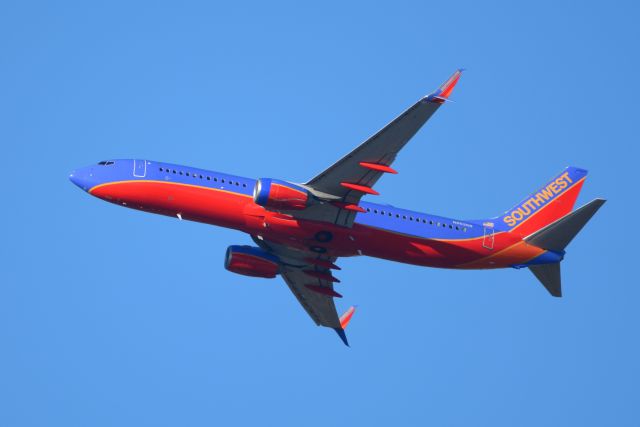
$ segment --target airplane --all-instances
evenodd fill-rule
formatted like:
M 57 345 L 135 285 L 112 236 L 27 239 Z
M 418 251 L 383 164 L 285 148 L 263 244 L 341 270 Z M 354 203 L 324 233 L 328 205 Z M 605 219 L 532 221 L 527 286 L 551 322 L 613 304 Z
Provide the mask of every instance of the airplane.
M 349 346 L 345 330 L 356 309 L 352 306 L 342 316 L 338 315 L 334 300 L 343 296 L 335 289 L 340 280 L 333 273 L 341 268 L 335 264 L 340 257 L 367 256 L 422 266 L 456 269 L 528 268 L 553 297 L 561 297 L 560 263 L 565 255 L 565 248 L 606 200 L 597 198 L 577 209 L 572 210 L 587 174 L 586 170 L 576 167 L 568 167 L 502 215 L 482 220 L 460 220 L 364 201 L 363 196 L 380 194 L 373 188 L 382 175 L 398 173 L 391 166 L 399 152 L 437 110 L 447 102 L 462 73 L 461 68 L 434 92 L 422 98 L 383 128 L 338 161 L 305 183 L 296 183 L 274 178 L 254 179 L 174 164 L 138 159 L 109 160 L 72 171 L 69 180 L 89 194 L 111 203 L 147 212 L 239 230 L 250 235 L 256 246 L 232 245 L 225 252 L 224 267 L 231 272 L 252 277 L 273 278 L 280 275 L 316 325 L 334 329 L 345 345 Z

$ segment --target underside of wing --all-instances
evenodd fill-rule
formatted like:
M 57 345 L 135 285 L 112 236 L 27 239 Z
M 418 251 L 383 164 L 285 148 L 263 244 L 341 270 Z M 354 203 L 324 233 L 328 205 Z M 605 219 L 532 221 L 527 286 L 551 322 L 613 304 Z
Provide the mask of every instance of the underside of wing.
M 277 256 L 281 261 L 280 273 L 293 294 L 308 314 L 317 325 L 331 328 L 335 330 L 346 345 L 348 344 L 344 330 L 352 314 L 348 310 L 343 317 L 339 316 L 333 299 L 343 297 L 334 288 L 334 283 L 340 283 L 332 274 L 332 269 L 339 269 L 334 263 L 336 259 L 322 256 L 314 253 L 301 251 L 254 237 L 254 241 L 262 248 Z
M 317 278 L 310 277 L 302 269 L 285 268 L 281 273 L 285 281 L 300 303 L 317 325 L 333 328 L 340 328 L 340 322 L 334 302 L 333 298 L 339 295 L 335 291 L 331 282 Z

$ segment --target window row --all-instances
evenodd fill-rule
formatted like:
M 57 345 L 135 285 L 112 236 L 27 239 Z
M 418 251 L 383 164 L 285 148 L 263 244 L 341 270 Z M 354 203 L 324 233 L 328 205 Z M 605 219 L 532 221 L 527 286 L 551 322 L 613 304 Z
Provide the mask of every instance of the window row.
M 460 231 L 467 232 L 467 227 L 461 227 L 457 225 L 441 223 L 442 222 L 434 222 L 433 220 L 429 220 L 422 218 L 404 215 L 396 214 L 395 213 L 395 218 L 400 219 L 414 221 L 418 223 L 422 222 L 424 224 L 434 225 L 438 227 L 448 228 L 453 229 Z M 388 217 L 393 217 L 394 215 L 392 212 L 382 210 L 366 208 L 366 211 L 376 213 L 374 214 L 388 215 Z
M 195 178 L 204 179 L 211 181 L 231 184 L 232 185 L 241 186 L 245 188 L 247 187 L 247 183 L 241 183 L 237 181 L 233 181 L 228 179 L 213 177 L 195 173 L 185 172 L 179 170 L 160 167 L 159 170 L 161 172 L 171 173 L 180 175 L 191 176 Z

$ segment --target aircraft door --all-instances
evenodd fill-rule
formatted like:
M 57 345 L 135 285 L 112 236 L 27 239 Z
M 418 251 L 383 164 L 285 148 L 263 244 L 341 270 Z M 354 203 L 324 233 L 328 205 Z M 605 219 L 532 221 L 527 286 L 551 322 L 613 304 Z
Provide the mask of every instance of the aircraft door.
M 133 176 L 136 177 L 145 177 L 146 175 L 146 161 L 144 160 L 136 159 L 135 161 L 134 159 Z
M 492 250 L 494 246 L 494 224 L 490 222 L 485 222 L 484 224 L 483 222 L 484 231 L 483 246 L 484 248 Z

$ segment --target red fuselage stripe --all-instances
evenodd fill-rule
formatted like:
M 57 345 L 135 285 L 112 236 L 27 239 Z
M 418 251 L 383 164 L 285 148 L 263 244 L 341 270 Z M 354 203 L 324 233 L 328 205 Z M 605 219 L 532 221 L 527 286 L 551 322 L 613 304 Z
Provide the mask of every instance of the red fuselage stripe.
M 432 239 L 408 235 L 355 223 L 351 229 L 321 222 L 302 220 L 283 216 L 265 209 L 255 204 L 251 196 L 221 189 L 163 181 L 130 180 L 114 182 L 97 186 L 90 190 L 90 194 L 108 201 L 131 208 L 174 217 L 179 214 L 184 219 L 241 230 L 253 235 L 260 235 L 269 240 L 306 250 L 313 246 L 321 246 L 327 249 L 327 254 L 335 257 L 365 255 L 418 265 L 448 268 L 500 268 L 523 263 L 542 254 L 543 250 L 524 243 L 516 233 L 497 232 L 494 236 L 493 249 L 483 247 L 483 237 L 467 239 Z M 318 231 L 329 231 L 334 236 L 330 242 L 320 243 L 313 238 Z

